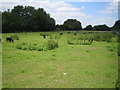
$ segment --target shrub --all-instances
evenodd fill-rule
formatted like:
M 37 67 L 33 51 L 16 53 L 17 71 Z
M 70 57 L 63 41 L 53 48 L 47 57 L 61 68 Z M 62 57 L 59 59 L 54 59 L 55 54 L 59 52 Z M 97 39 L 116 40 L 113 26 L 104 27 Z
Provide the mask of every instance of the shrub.
M 12 38 L 14 40 L 19 40 L 19 39 L 18 35 L 11 35 L 10 38 Z
M 22 43 L 17 45 L 17 49 L 27 50 L 28 48 L 28 43 Z
M 113 37 L 112 33 L 104 32 L 98 32 L 100 33 L 95 33 L 94 36 L 94 40 L 97 41 L 104 41 L 111 42 L 112 41 L 112 37 Z
M 82 34 L 81 35 L 77 35 L 75 36 L 71 35 L 67 41 L 68 44 L 79 45 L 88 45 L 92 44 L 93 40 L 93 38 L 91 36 Z
M 18 49 L 27 50 L 32 50 L 43 51 L 52 50 L 56 48 L 58 48 L 58 43 L 52 40 L 50 40 L 45 44 L 39 44 L 29 43 L 25 43 L 17 44 L 16 48 Z
M 37 47 L 37 51 L 47 51 L 46 45 L 45 44 L 43 45 L 38 45 Z
M 49 39 L 51 40 L 48 40 L 47 44 L 47 48 L 48 50 L 52 50 L 56 48 L 58 48 L 58 42 L 53 41 L 55 40 Z

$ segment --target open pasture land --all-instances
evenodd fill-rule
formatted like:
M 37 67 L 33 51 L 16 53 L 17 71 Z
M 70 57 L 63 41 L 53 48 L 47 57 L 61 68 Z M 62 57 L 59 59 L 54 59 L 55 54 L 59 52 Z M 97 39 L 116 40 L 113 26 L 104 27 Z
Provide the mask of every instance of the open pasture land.
M 3 53 L 2 60 L 2 84 L 3 88 L 114 88 L 116 84 L 114 84 L 118 77 L 118 66 L 117 45 L 117 36 L 106 32 L 104 32 L 105 34 L 98 35 L 98 34 L 99 33 L 95 34 L 92 32 L 86 33 L 88 32 L 71 32 L 65 31 L 67 32 L 43 32 L 21 33 L 8 33 L 2 34 L 2 48 L 3 50 L 2 55 Z M 6 37 L 11 37 L 9 36 L 14 36 L 14 38 L 18 38 L 20 40 L 14 40 L 14 42 L 6 42 Z M 104 35 L 108 35 L 109 36 L 104 36 Z M 45 37 L 44 39 L 44 35 L 45 33 Z M 59 33 L 64 33 L 62 34 Z

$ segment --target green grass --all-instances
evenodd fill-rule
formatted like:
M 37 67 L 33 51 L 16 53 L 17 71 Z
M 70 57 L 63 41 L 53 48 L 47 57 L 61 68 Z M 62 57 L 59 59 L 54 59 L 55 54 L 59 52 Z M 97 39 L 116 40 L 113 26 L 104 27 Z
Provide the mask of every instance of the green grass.
M 43 51 L 38 51 L 34 50 L 30 51 L 31 50 L 24 50 L 18 49 L 17 50 L 16 45 L 22 43 L 22 42 L 42 44 L 47 42 L 49 38 L 43 39 L 43 37 L 38 32 L 36 33 L 16 33 L 19 37 L 19 40 L 15 40 L 15 41 L 16 42 L 12 43 L 5 42 L 5 38 L 15 34 L 15 33 L 8 34 L 3 34 L 3 40 L 2 44 L 3 54 L 2 59 L 3 57 L 2 64 L 2 73 L 2 84 L 3 88 L 114 88 L 115 86 L 113 83 L 117 80 L 118 72 L 117 60 L 118 60 L 116 48 L 113 48 L 117 46 L 117 42 L 103 42 L 95 41 L 90 45 L 71 45 L 67 44 L 67 32 L 63 32 L 65 33 L 59 37 L 61 38 L 56 40 L 58 42 L 59 46 L 59 47 L 53 50 Z M 51 33 L 56 35 L 60 33 L 61 32 L 52 32 L 54 33 Z M 63 75 L 63 73 L 68 73 L 67 75 Z M 111 48 L 113 49 L 111 52 Z M 116 39 L 116 37 L 113 38 Z

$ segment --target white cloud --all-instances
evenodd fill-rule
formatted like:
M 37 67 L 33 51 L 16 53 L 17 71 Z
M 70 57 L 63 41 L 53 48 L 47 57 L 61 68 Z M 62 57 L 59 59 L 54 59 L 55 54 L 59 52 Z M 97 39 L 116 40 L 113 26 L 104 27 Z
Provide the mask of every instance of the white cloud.
M 92 25 L 93 26 L 97 25 L 101 25 L 105 24 L 110 27 L 112 27 L 114 24 L 116 20 L 117 22 L 117 19 L 112 17 L 106 16 L 95 16 L 97 17 L 90 16 L 92 17 L 88 17 L 85 19 L 81 19 L 82 25 L 84 27 L 86 27 L 88 25 Z
M 118 3 L 116 2 L 112 2 L 108 4 L 107 9 L 111 10 L 115 10 L 118 9 Z
M 52 14 L 51 13 L 52 17 L 54 17 L 57 22 L 55 23 L 62 24 L 63 24 L 63 22 L 69 18 L 70 19 L 76 19 L 82 22 L 87 20 L 88 19 L 89 20 L 92 16 L 86 14 L 82 12 L 56 12 Z M 84 26 L 84 25 L 83 24 L 83 26 Z
M 99 13 L 106 14 L 112 14 L 113 12 L 109 10 L 102 10 L 104 11 L 99 11 Z
M 99 13 L 105 14 L 109 14 L 118 13 L 118 4 L 117 0 L 113 0 L 112 2 L 108 3 L 108 5 L 107 5 L 105 10 L 99 11 Z
M 117 2 L 120 0 L 49 0 L 51 1 L 58 2 L 58 1 L 71 2 L 114 2 L 112 1 Z M 29 2 L 30 2 L 37 1 L 35 2 L 40 1 L 48 1 L 46 0 L 14 0 L 14 2 L 24 1 Z M 13 2 L 13 0 L 1 0 L 0 2 Z
M 55 10 L 59 12 L 60 11 L 76 11 L 80 9 L 71 7 L 70 8 L 68 7 L 69 8 L 64 7 L 60 7 Z
M 95 17 L 100 19 L 96 20 L 95 19 L 94 25 L 107 24 L 109 26 L 113 26 L 114 23 L 115 23 L 116 19 L 112 17 L 106 16 L 100 16 L 102 17 L 97 16 L 99 17 Z M 111 23 L 112 21 L 113 23 Z

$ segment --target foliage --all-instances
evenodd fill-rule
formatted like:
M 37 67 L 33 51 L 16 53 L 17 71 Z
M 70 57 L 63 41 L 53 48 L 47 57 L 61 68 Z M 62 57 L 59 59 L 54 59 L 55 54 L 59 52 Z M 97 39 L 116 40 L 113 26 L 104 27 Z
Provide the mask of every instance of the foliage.
M 120 20 L 116 21 L 112 28 L 112 30 L 116 30 L 119 31 L 120 29 Z
M 97 41 L 104 41 L 111 42 L 113 36 L 112 33 L 109 33 L 105 32 L 107 33 L 103 32 L 102 33 L 98 32 L 100 33 L 95 33 L 94 36 L 94 40 Z
M 30 6 L 25 6 L 25 7 L 18 5 L 19 6 L 14 6 L 14 8 L 10 11 L 6 11 L 2 12 L 2 24 L 3 28 L 2 29 L 4 30 L 1 30 L 5 33 L 6 32 L 24 32 L 22 31 L 28 32 L 33 31 L 31 32 L 40 31 L 50 31 L 55 29 L 55 20 L 52 18 L 51 18 L 49 13 L 45 13 L 47 12 L 42 8 L 35 9 L 34 7 Z
M 81 22 L 76 20 L 77 19 L 68 19 L 64 22 L 63 26 L 65 30 L 81 30 L 82 29 Z
M 80 34 L 82 35 L 75 35 L 77 36 L 70 35 L 67 41 L 68 44 L 81 45 L 88 45 L 92 44 L 93 40 L 94 39 L 90 36 L 86 36 L 88 35 Z
M 56 48 L 58 48 L 58 42 L 54 41 L 56 40 L 51 39 L 49 40 L 48 40 L 47 44 L 47 48 L 48 50 L 52 50 Z
M 96 41 L 101 41 L 112 42 L 112 38 L 114 35 L 110 32 L 80 32 L 79 34 L 78 32 L 76 36 L 71 34 L 68 35 L 68 38 L 67 43 L 70 44 L 75 44 L 88 45 L 92 44 L 93 40 Z
M 107 25 L 103 24 L 105 25 L 98 25 L 94 26 L 94 30 L 101 31 L 109 31 L 110 29 Z
M 57 24 L 56 26 L 56 30 L 61 31 L 59 30 L 64 30 L 64 26 L 62 25 Z
M 17 44 L 17 49 L 28 50 L 33 50 L 42 51 L 46 51 L 46 49 L 44 45 L 37 44 L 33 43 L 20 43 L 22 44 Z
M 35 7 L 31 6 L 26 6 L 16 5 L 18 6 L 13 6 L 15 7 L 11 10 L 6 11 L 2 12 L 2 32 L 4 33 L 11 32 L 9 33 L 18 32 L 31 32 L 46 31 L 63 30 L 80 30 L 82 29 L 81 22 L 75 19 L 67 19 L 63 24 L 59 25 L 60 24 L 55 25 L 55 21 L 52 17 L 51 18 L 49 13 L 48 13 L 42 8 L 35 9 Z M 117 32 L 120 28 L 120 20 L 118 20 L 118 22 L 117 20 L 112 28 L 111 26 L 111 28 L 104 24 L 105 25 L 95 25 L 93 28 L 91 25 L 85 26 L 87 27 L 83 29 L 85 30 L 89 30 L 102 31 L 117 30 Z
M 58 43 L 51 39 L 49 39 L 47 43 L 42 44 L 30 43 L 23 43 L 17 44 L 16 48 L 18 49 L 27 50 L 32 50 L 43 51 L 52 50 L 56 48 L 58 48 Z
M 92 25 L 87 25 L 89 26 L 85 26 L 87 27 L 83 29 L 85 30 L 93 30 L 93 29 Z

